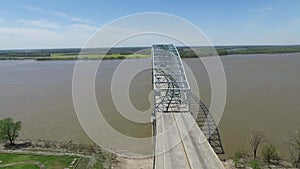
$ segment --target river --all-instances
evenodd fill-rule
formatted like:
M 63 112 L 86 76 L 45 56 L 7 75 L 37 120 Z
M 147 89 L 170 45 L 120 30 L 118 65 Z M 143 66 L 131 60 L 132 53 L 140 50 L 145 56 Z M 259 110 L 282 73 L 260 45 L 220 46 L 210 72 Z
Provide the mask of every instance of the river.
M 285 144 L 291 133 L 300 130 L 300 108 L 299 104 L 300 96 L 300 53 L 290 54 L 250 55 L 230 55 L 221 57 L 225 70 L 227 82 L 227 95 L 226 106 L 219 127 L 225 151 L 227 157 L 232 156 L 237 149 L 247 149 L 247 139 L 251 131 L 258 130 L 264 132 L 267 137 L 267 142 L 273 143 L 278 146 L 280 154 L 287 155 L 287 149 Z M 0 61 L 0 117 L 12 117 L 23 122 L 23 127 L 20 138 L 31 139 L 48 139 L 62 141 L 71 141 L 90 145 L 91 141 L 80 126 L 72 103 L 72 77 L 75 61 Z M 105 117 L 115 129 L 129 136 L 136 137 L 146 137 L 151 135 L 151 123 L 140 124 L 130 122 L 118 114 L 112 103 L 112 98 L 108 97 L 110 92 L 110 83 L 114 70 L 122 60 L 103 60 L 97 74 L 96 81 L 96 94 L 98 102 Z M 130 89 L 131 102 L 140 110 L 146 110 L 150 108 L 149 95 L 152 89 L 151 78 L 151 70 L 140 72 L 132 82 Z M 199 59 L 183 59 L 196 75 L 202 100 L 209 106 L 210 100 L 210 83 L 206 72 Z M 147 61 L 147 59 L 131 59 L 138 64 Z M 151 149 L 151 145 L 144 149 Z

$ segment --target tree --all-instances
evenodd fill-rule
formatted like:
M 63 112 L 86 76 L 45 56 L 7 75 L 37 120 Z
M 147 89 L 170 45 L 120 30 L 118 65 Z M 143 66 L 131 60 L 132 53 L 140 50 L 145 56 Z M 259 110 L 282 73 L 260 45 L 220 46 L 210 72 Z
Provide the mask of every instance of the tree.
M 269 144 L 269 145 L 264 146 L 262 150 L 262 154 L 265 161 L 270 164 L 271 162 L 271 160 L 277 160 L 278 158 L 278 154 L 276 148 L 273 144 Z
M 261 142 L 262 143 L 265 139 L 265 135 L 262 133 L 258 131 L 254 131 L 254 133 L 253 131 L 249 138 L 249 144 L 251 149 L 253 153 L 253 159 L 256 159 L 257 153 L 258 148 Z
M 19 132 L 21 129 L 22 125 L 21 121 L 14 122 L 12 118 L 8 117 L 10 118 L 7 118 L 0 120 L 0 139 L 4 141 L 9 141 L 10 145 L 14 145 L 15 143 L 15 139 L 19 136 Z

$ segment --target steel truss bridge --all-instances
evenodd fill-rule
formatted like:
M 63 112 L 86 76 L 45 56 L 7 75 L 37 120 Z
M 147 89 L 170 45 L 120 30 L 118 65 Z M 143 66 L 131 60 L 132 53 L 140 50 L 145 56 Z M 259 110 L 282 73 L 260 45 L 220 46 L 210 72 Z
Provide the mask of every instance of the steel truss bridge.
M 217 125 L 205 104 L 198 98 L 191 91 L 180 56 L 176 48 L 171 44 L 160 44 L 152 46 L 152 79 L 154 91 L 154 98 L 155 108 L 152 117 L 154 141 L 154 149 L 155 155 L 153 168 L 158 169 L 215 169 L 222 169 L 224 167 L 216 154 L 224 154 L 221 140 Z

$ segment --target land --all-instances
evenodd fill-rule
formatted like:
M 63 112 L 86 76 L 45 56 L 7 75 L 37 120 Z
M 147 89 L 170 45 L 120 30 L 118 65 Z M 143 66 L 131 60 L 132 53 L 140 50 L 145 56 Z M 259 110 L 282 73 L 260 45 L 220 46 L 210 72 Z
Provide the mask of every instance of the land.
M 85 49 L 81 50 L 80 48 L 58 49 L 37 49 L 15 50 L 0 50 L 0 60 L 35 60 L 39 61 L 48 60 L 85 60 L 108 59 L 126 59 L 147 58 L 151 56 L 151 47 L 117 47 L 112 49 L 104 48 L 95 48 Z M 300 52 L 300 45 L 291 45 L 289 46 L 231 46 L 201 47 L 177 47 L 180 54 L 182 58 L 193 58 L 200 57 L 213 56 L 217 54 L 220 55 L 243 54 L 263 54 L 286 53 L 295 53 Z
M 117 165 L 116 156 L 113 154 L 104 151 L 99 147 L 95 145 L 86 145 L 74 144 L 70 142 L 66 143 L 43 140 L 32 141 L 24 140 L 18 140 L 16 145 L 11 146 L 7 144 L 2 143 L 0 146 L 0 168 L 21 169 L 25 169 L 29 168 L 36 169 L 59 169 L 63 168 L 74 169 L 93 169 L 112 168 L 112 165 Z
M 12 153 L 0 153 L 0 160 L 1 158 L 0 168 L 3 167 L 16 168 L 14 169 L 37 168 L 67 168 L 67 167 L 71 168 L 75 168 L 75 165 L 80 162 L 78 157 L 72 156 L 51 156 L 30 154 Z M 72 165 L 70 164 L 74 164 L 74 166 Z
M 74 169 L 103 169 L 107 168 L 122 169 L 151 169 L 153 164 L 153 158 L 129 158 L 122 156 L 118 156 L 114 154 L 107 152 L 96 145 L 83 145 L 70 142 L 66 143 L 54 141 L 44 140 L 31 141 L 25 140 L 18 140 L 16 145 L 10 146 L 3 144 L 0 145 L 0 168 L 19 169 L 25 169 L 29 168 L 36 169 L 59 169 L 63 168 Z M 291 163 L 280 159 L 274 160 L 269 164 L 259 158 L 254 160 L 248 155 L 241 156 L 237 156 L 224 160 L 223 163 L 226 169 L 247 169 L 256 168 L 255 166 L 261 169 L 297 169 L 292 167 Z
M 223 165 L 224 165 L 226 169 L 297 169 L 297 168 L 292 166 L 289 162 L 282 160 L 273 161 L 273 162 L 269 164 L 260 159 L 254 160 L 253 159 L 248 157 L 246 157 L 238 159 L 238 161 L 235 159 L 227 159 L 223 161 Z
M 0 168 L 19 169 L 26 169 L 30 168 L 35 169 L 63 169 L 61 168 L 70 169 L 107 169 L 111 168 L 118 169 L 152 169 L 153 158 L 130 158 L 123 156 L 118 156 L 112 153 L 106 151 L 96 145 L 89 145 L 77 144 L 70 142 L 66 143 L 62 142 L 46 140 L 38 140 L 34 141 L 24 140 L 18 140 L 14 146 L 3 143 L 0 144 Z

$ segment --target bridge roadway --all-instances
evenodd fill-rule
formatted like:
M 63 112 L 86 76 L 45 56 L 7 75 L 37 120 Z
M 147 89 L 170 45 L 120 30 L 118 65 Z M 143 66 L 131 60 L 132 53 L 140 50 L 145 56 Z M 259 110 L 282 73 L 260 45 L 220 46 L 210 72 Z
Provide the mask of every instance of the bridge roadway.
M 153 59 L 153 77 L 154 95 L 155 109 L 152 116 L 153 120 L 154 146 L 155 155 L 154 162 L 154 169 L 225 169 L 221 162 L 194 119 L 190 112 L 190 90 L 189 85 L 186 79 L 185 72 L 177 49 L 172 45 L 153 45 L 152 51 Z

